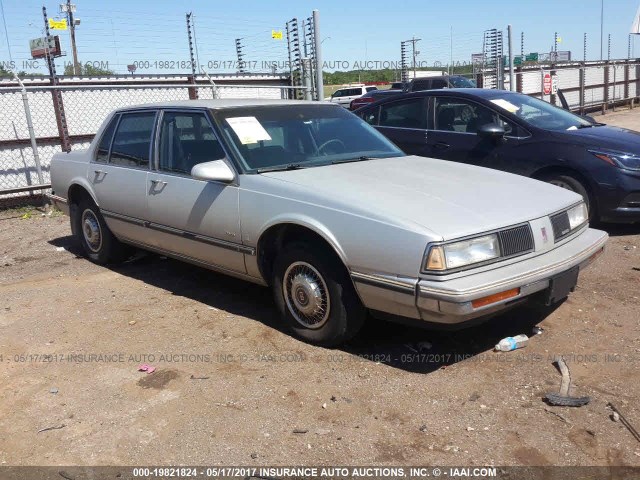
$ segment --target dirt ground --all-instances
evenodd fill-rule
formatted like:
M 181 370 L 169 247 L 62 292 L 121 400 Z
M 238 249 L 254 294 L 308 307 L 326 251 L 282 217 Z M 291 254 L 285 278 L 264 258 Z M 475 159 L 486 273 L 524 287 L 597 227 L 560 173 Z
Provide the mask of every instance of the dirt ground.
M 473 329 L 455 333 L 418 330 L 371 319 L 360 336 L 344 348 L 332 350 L 310 346 L 295 339 L 280 329 L 269 290 L 154 255 L 141 254 L 125 264 L 108 268 L 97 266 L 80 257 L 66 217 L 37 210 L 0 211 L 0 465 L 135 465 L 139 464 L 236 465 L 640 465 L 640 445 L 620 422 L 613 422 L 607 403 L 612 401 L 635 427 L 640 429 L 640 298 L 640 226 L 606 227 L 611 236 L 606 252 L 580 276 L 578 291 L 551 312 L 520 308 Z M 574 379 L 574 395 L 589 395 L 593 401 L 582 408 L 550 407 L 541 398 L 559 387 L 560 375 L 550 361 L 558 354 L 565 355 Z M 496 354 L 491 349 L 500 338 L 517 333 L 531 334 L 535 324 L 545 329 L 525 349 Z M 640 116 L 633 111 L 608 114 L 604 121 L 640 128 Z M 145 362 L 158 368 L 152 375 L 136 371 Z

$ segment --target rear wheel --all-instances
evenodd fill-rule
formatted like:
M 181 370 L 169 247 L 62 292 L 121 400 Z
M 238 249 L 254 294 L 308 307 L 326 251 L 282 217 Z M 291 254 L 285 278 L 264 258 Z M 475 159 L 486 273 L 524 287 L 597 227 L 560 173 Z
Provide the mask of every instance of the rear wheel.
M 275 260 L 272 287 L 277 306 L 286 324 L 295 335 L 310 343 L 325 346 L 334 346 L 342 343 L 353 337 L 360 329 L 367 313 L 361 303 L 345 268 L 332 252 L 327 249 L 305 244 L 294 244 L 286 247 Z
M 83 198 L 73 212 L 74 231 L 77 239 L 82 246 L 87 257 L 94 262 L 100 264 L 104 264 L 118 262 L 124 260 L 127 255 L 127 247 L 117 240 L 106 224 L 98 208 L 92 200 L 88 198 Z
M 571 175 L 561 174 L 553 174 L 542 178 L 542 180 L 565 189 L 572 191 L 582 196 L 588 209 L 590 221 L 594 219 L 595 211 L 595 206 L 591 200 L 588 190 L 581 181 Z

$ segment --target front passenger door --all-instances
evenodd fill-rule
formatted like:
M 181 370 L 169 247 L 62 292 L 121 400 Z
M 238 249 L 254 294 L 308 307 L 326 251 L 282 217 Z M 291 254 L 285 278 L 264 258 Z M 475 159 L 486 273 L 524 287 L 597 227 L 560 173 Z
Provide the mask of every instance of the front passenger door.
M 167 110 L 162 113 L 158 129 L 157 154 L 153 171 L 149 173 L 148 192 L 148 227 L 156 231 L 149 235 L 149 241 L 154 247 L 212 265 L 237 272 L 245 273 L 244 257 L 240 245 L 241 239 L 238 209 L 239 190 L 236 185 L 210 181 L 197 180 L 191 177 L 191 169 L 196 164 L 225 158 L 225 154 L 204 111 L 177 111 Z
M 509 154 L 508 150 L 513 150 L 519 143 L 517 136 L 518 127 L 505 120 L 496 112 L 483 105 L 465 98 L 448 96 L 439 96 L 434 98 L 433 115 L 433 130 L 429 130 L 428 135 L 429 156 L 463 163 L 467 163 L 497 169 L 502 157 Z M 480 137 L 477 133 L 479 127 L 491 123 L 501 124 L 505 128 L 506 134 L 505 139 L 497 140 Z

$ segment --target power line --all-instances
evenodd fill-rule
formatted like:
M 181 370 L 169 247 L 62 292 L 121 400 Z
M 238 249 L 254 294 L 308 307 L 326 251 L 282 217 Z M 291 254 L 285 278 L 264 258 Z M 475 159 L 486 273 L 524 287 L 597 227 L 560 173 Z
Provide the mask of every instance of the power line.
M 7 46 L 10 62 L 13 62 L 12 57 L 11 50 L 9 44 L 9 38 L 7 29 L 5 16 L 4 11 L 3 1 L 1 0 L 0 1 L 0 10 L 2 14 L 2 18 L 7 42 Z

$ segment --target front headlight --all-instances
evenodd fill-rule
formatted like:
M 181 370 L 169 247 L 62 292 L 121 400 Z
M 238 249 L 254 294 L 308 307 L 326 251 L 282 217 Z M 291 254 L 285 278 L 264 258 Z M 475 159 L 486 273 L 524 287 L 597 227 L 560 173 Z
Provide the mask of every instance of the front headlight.
M 434 270 L 439 271 L 459 268 L 469 265 L 487 261 L 500 257 L 500 250 L 498 238 L 496 234 L 491 234 L 484 236 L 458 242 L 435 246 L 430 249 L 425 266 L 426 270 Z
M 610 151 L 604 151 L 590 150 L 588 151 L 598 158 L 614 166 L 634 170 L 640 170 L 640 155 L 636 155 L 627 153 Z
M 584 201 L 568 210 L 567 212 L 569 220 L 570 227 L 571 231 L 588 221 L 588 213 L 586 205 Z

